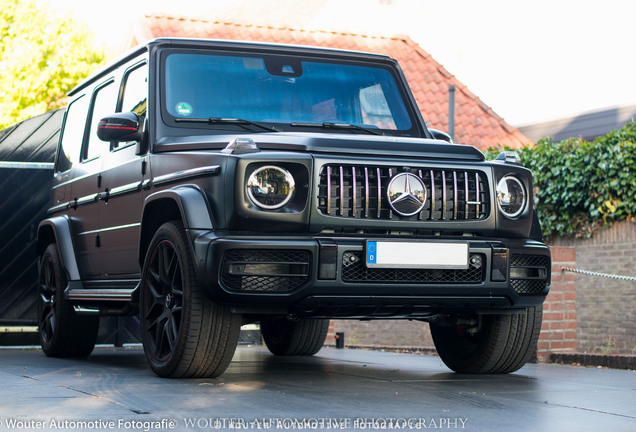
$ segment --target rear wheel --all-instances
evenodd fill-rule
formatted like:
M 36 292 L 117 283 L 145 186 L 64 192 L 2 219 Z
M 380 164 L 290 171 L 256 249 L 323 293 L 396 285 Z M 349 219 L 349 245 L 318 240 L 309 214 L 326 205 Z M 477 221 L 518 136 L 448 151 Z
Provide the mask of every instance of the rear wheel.
M 458 373 L 476 374 L 495 373 L 499 374 L 513 372 L 521 368 L 530 358 L 536 348 L 540 332 L 542 319 L 542 306 L 525 309 L 522 313 L 509 315 L 485 315 L 453 325 L 443 325 L 431 323 L 430 328 L 434 343 L 440 357 L 449 368 Z
M 261 319 L 261 331 L 265 342 L 270 352 L 276 355 L 287 356 L 310 356 L 316 354 L 323 346 L 326 338 L 329 326 L 329 319 L 303 319 L 296 321 L 289 320 L 285 317 L 273 317 Z
M 68 279 L 60 258 L 56 244 L 50 244 L 45 250 L 41 257 L 39 265 L 38 302 L 38 318 L 39 338 L 44 353 L 51 357 L 87 357 L 93 350 L 96 342 L 99 324 L 99 317 L 88 315 L 84 316 L 76 314 L 72 306 L 65 297 L 64 292 L 68 284 Z
M 157 231 L 152 240 L 143 266 L 140 296 L 140 321 L 142 342 L 147 359 L 153 371 L 161 377 L 179 378 L 198 377 L 215 377 L 224 372 L 229 365 L 237 346 L 241 323 L 241 316 L 230 312 L 229 308 L 215 304 L 205 295 L 196 277 L 191 252 L 182 222 L 174 221 L 163 224 Z

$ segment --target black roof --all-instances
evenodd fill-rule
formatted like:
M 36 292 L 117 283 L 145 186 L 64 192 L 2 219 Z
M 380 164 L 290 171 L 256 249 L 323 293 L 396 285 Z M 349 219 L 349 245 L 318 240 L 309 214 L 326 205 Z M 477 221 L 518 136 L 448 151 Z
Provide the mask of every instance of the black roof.
M 371 60 L 369 59 L 397 62 L 390 57 L 382 54 L 377 54 L 367 53 L 330 48 L 262 42 L 206 39 L 182 38 L 156 38 L 134 48 L 96 72 L 84 80 L 68 93 L 71 96 L 113 70 L 143 53 L 151 51 L 154 47 L 160 45 L 164 46 L 183 47 L 206 47 L 218 49 L 230 48 L 234 49 L 255 50 L 262 52 L 268 50 L 280 52 L 280 50 L 297 53 L 304 53 L 316 55 L 341 55 L 351 58 L 352 56 L 362 59 Z

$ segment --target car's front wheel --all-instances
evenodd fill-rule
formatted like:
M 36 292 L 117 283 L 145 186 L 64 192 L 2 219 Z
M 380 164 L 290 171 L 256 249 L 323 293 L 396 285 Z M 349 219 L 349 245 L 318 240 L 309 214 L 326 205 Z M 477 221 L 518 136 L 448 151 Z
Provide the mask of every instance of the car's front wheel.
M 511 373 L 521 368 L 530 358 L 535 350 L 540 333 L 542 318 L 542 306 L 526 308 L 519 313 L 511 314 L 487 315 L 477 316 L 458 321 L 454 325 L 431 323 L 430 327 L 433 340 L 439 356 L 450 369 L 458 373 L 475 374 L 482 374 L 489 373 L 496 374 Z
M 140 314 L 141 336 L 145 353 L 152 370 L 159 376 L 172 378 L 215 377 L 224 372 L 230 363 L 238 343 L 241 321 L 241 316 L 233 313 L 226 307 L 215 304 L 204 293 L 195 275 L 192 255 L 182 223 L 178 221 L 164 223 L 157 231 L 150 244 L 143 267 L 140 294 Z

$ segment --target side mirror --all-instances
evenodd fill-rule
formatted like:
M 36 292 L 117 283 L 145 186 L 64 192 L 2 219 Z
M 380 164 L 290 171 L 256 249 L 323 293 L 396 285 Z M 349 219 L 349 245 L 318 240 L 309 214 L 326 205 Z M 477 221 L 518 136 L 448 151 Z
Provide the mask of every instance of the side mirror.
M 101 119 L 97 128 L 97 134 L 101 141 L 111 142 L 140 141 L 143 136 L 140 120 L 137 114 L 130 112 L 123 113 L 116 113 Z
M 448 134 L 444 132 L 438 130 L 432 129 L 428 129 L 432 135 L 434 139 L 441 140 L 445 141 L 449 143 L 453 143 L 452 137 Z

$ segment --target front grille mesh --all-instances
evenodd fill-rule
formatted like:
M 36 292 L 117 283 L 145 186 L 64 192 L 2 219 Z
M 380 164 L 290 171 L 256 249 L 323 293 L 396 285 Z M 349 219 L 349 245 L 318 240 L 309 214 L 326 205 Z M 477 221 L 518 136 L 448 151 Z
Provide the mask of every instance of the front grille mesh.
M 229 250 L 224 255 L 222 269 L 221 282 L 226 289 L 233 291 L 266 292 L 289 292 L 299 288 L 306 284 L 310 278 L 310 252 L 305 250 Z
M 549 264 L 549 259 L 547 256 L 539 255 L 512 255 L 511 260 L 510 267 L 527 267 L 546 268 Z
M 484 280 L 485 274 L 484 269 L 486 260 L 482 254 L 470 254 L 470 267 L 466 270 L 438 269 L 399 269 L 367 268 L 361 252 L 348 251 L 343 254 L 343 263 L 342 278 L 344 282 L 390 283 L 401 284 L 429 284 L 480 283 Z
M 480 171 L 400 167 L 327 164 L 321 168 L 317 208 L 323 215 L 357 219 L 445 221 L 468 220 L 480 220 L 488 217 L 490 210 L 487 177 Z M 426 203 L 420 212 L 412 216 L 400 216 L 392 212 L 387 197 L 386 189 L 392 177 L 402 172 L 408 172 L 417 176 L 423 181 L 427 191 Z
M 529 275 L 522 278 L 511 278 L 511 285 L 516 292 L 521 295 L 533 295 L 542 294 L 547 286 L 550 282 L 550 260 L 548 256 L 538 255 L 512 255 L 510 263 L 511 273 L 516 269 L 522 269 Z
M 511 279 L 511 285 L 516 292 L 521 295 L 534 295 L 541 294 L 544 290 L 546 286 L 546 280 L 526 279 Z

